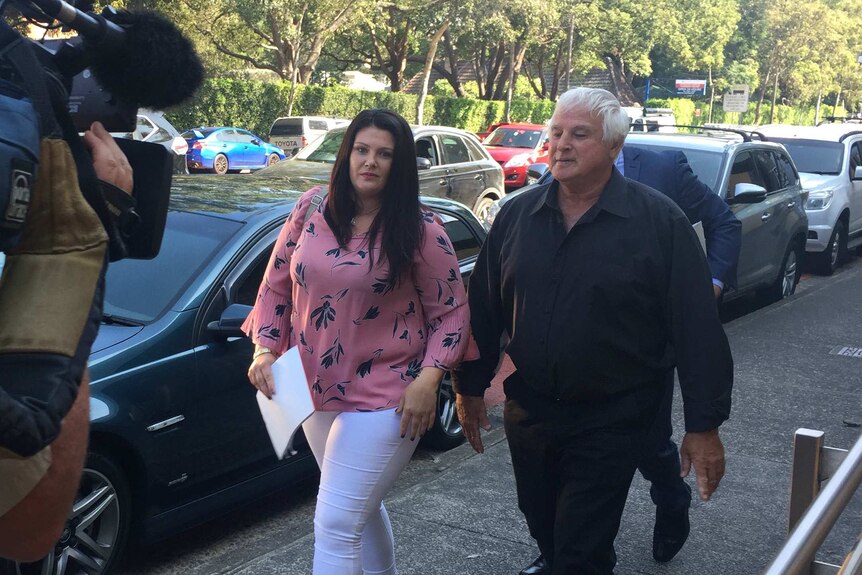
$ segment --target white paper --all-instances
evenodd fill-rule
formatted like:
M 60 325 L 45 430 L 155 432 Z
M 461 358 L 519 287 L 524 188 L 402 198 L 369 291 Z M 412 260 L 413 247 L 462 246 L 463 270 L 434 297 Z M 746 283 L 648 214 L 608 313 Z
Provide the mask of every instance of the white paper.
M 705 236 L 702 222 L 698 221 L 692 226 L 700 242 L 700 243 L 705 255 L 706 253 L 706 247 Z
M 275 383 L 275 393 L 271 401 L 259 390 L 256 396 L 261 414 L 277 457 L 282 460 L 288 454 L 292 455 L 296 453 L 292 448 L 294 435 L 301 425 L 314 411 L 313 403 L 305 374 L 300 359 L 298 347 L 293 346 L 272 364 L 272 370 Z

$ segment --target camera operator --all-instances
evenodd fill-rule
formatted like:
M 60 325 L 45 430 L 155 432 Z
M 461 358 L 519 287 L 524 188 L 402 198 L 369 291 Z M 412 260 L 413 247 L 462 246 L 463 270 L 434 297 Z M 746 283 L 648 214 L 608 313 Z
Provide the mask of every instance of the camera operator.
M 59 435 L 50 445 L 31 457 L 22 457 L 0 445 L 0 557 L 23 562 L 38 560 L 46 555 L 60 538 L 78 487 L 86 454 L 89 423 L 89 379 L 85 368 L 74 403 L 63 420 Z M 133 171 L 126 157 L 100 122 L 94 122 L 84 136 L 83 141 L 91 156 L 95 173 L 102 185 L 106 184 L 130 194 L 133 186 Z M 96 293 L 91 304 L 89 322 L 97 321 L 101 315 L 101 292 L 104 276 L 103 266 Z M 63 175 L 53 173 L 52 167 L 42 167 L 39 175 L 40 179 L 52 179 Z M 82 340 L 79 344 L 79 353 L 89 354 L 89 342 Z M 74 227 L 76 222 L 54 222 L 55 227 Z M 4 568 L 0 560 L 0 573 Z

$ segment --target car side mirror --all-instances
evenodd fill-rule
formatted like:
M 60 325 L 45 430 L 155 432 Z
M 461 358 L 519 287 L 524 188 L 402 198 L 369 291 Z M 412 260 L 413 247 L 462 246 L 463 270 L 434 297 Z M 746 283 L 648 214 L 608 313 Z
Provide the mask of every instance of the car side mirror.
M 252 310 L 252 306 L 241 304 L 231 304 L 222 313 L 219 319 L 215 321 L 211 321 L 207 326 L 208 331 L 214 335 L 222 338 L 237 337 L 245 337 L 246 335 L 240 328 Z
M 853 175 L 851 179 L 854 180 L 862 180 L 862 166 L 856 166 Z
M 538 162 L 530 165 L 527 170 L 528 177 L 535 180 L 539 180 L 549 169 L 549 165 L 545 163 Z
M 546 139 L 543 143 L 541 148 L 542 152 L 547 152 L 549 149 L 549 140 Z
M 767 194 L 766 189 L 759 185 L 748 183 L 737 183 L 734 189 L 734 197 L 728 200 L 728 204 L 755 204 L 765 201 Z
M 254 145 L 257 146 L 261 145 L 261 140 L 257 139 L 254 139 L 250 142 Z
M 417 169 L 421 171 L 422 170 L 427 170 L 431 168 L 432 164 L 430 160 L 426 158 L 422 157 L 417 157 L 416 160 Z

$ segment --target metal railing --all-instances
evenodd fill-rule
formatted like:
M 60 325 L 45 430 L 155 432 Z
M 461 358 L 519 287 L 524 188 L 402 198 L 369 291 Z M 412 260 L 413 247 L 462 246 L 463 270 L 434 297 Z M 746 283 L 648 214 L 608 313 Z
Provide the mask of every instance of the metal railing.
M 815 553 L 823 542 L 856 490 L 862 483 L 862 435 L 849 451 L 823 446 L 824 432 L 807 429 L 798 429 L 794 437 L 789 524 L 790 535 L 777 556 L 766 570 L 765 575 L 862 575 L 862 541 L 857 542 L 842 566 L 835 565 L 814 560 Z

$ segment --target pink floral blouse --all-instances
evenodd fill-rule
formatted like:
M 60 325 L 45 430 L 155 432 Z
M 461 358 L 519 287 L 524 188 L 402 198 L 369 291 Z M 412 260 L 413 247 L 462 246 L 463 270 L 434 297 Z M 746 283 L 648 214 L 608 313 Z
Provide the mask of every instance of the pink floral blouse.
M 388 265 L 379 265 L 379 238 L 373 268 L 369 267 L 366 235 L 355 236 L 345 248 L 340 248 L 319 207 L 302 223 L 314 194 L 321 190 L 315 187 L 301 196 L 277 239 L 254 308 L 242 328 L 256 343 L 280 353 L 297 344 L 317 411 L 370 411 L 397 407 L 405 387 L 417 377 L 422 367 L 430 366 L 448 370 L 460 361 L 469 343 L 469 314 L 465 290 L 454 249 L 442 225 L 431 212 L 423 212 L 424 240 L 414 259 L 413 281 L 404 280 L 395 287 L 387 282 Z

